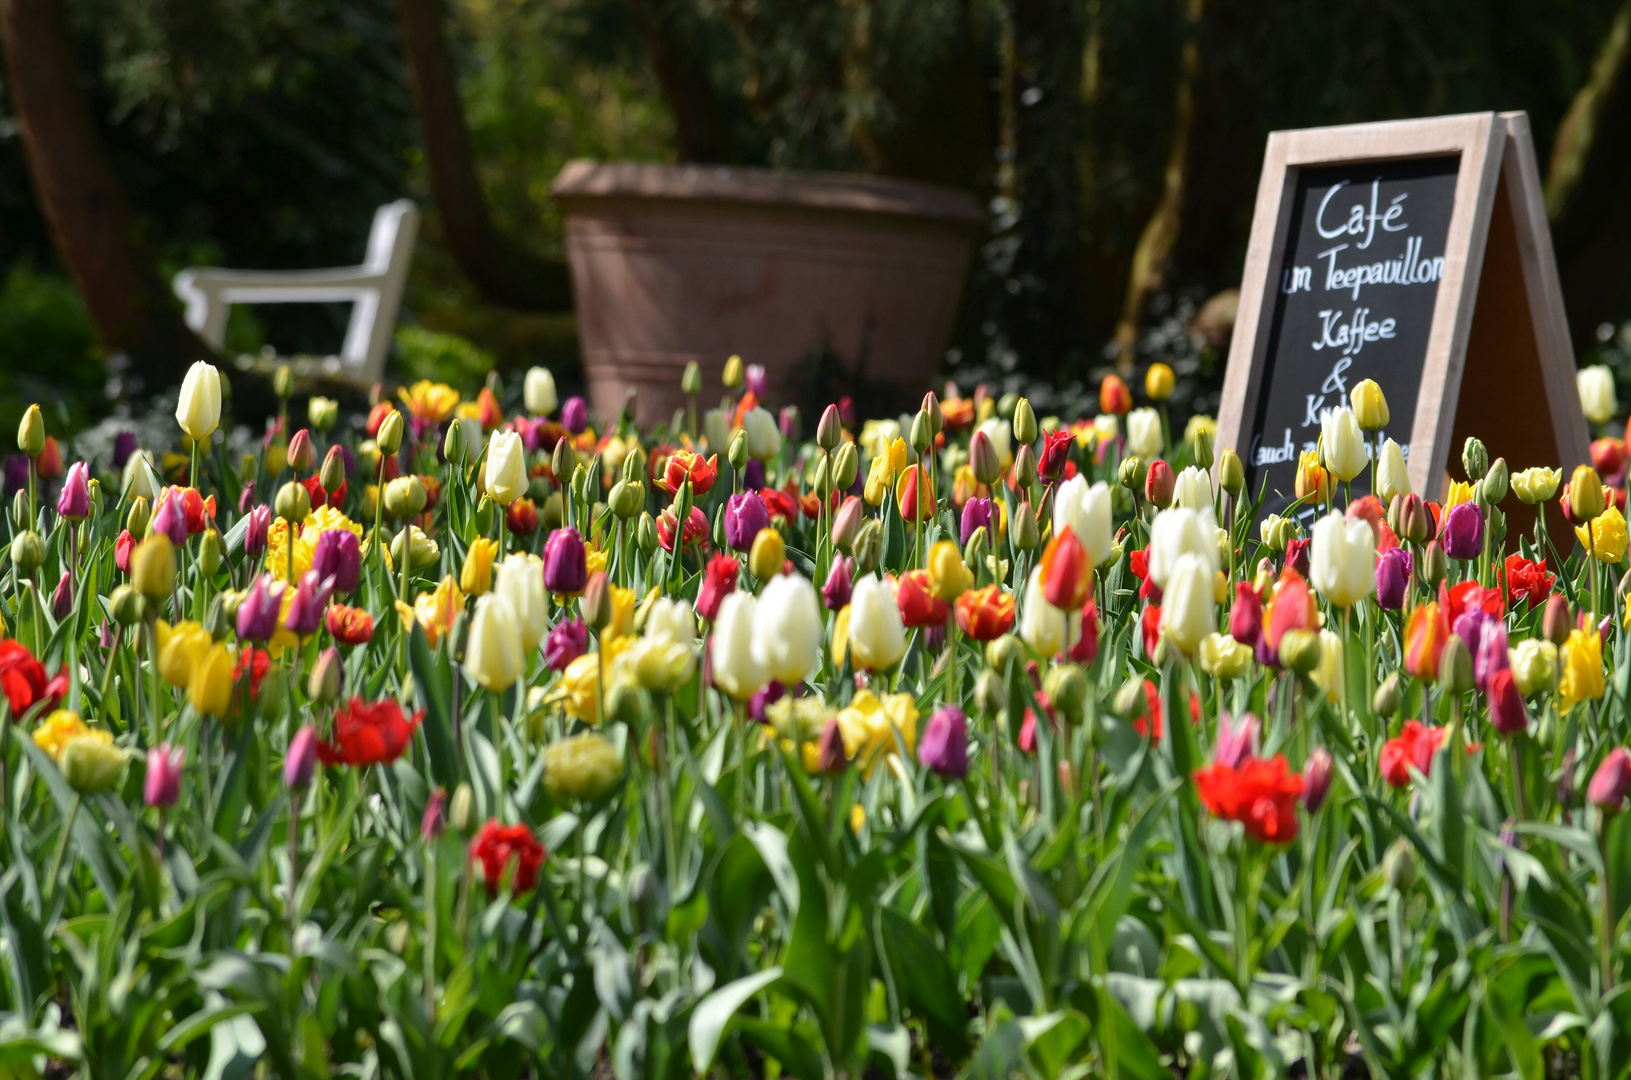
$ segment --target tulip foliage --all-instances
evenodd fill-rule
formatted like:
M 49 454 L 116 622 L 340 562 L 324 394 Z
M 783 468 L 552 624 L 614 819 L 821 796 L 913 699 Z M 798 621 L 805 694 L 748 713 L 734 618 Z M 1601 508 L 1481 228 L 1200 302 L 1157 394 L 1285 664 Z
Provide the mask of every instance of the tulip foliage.
M 829 407 L 807 439 L 796 411 L 767 408 L 765 373 L 732 359 L 723 407 L 644 432 L 622 417 L 601 426 L 542 369 L 475 395 L 423 382 L 354 414 L 314 396 L 299 431 L 289 379 L 257 452 L 231 460 L 230 385 L 199 365 L 179 391 L 175 442 L 89 457 L 24 416 L 0 602 L 0 1076 L 561 1077 L 730 1077 L 1631 1075 L 1630 731 L 1624 444 L 1571 472 L 1494 460 L 1472 439 L 1442 504 L 1411 491 L 1379 388 L 1362 383 L 1303 457 L 1289 511 L 1261 519 L 1238 456 L 1213 452 L 1208 418 L 1169 428 L 1170 370 L 1150 370 L 1140 405 L 1120 378 L 1105 380 L 1099 417 L 1038 418 L 1024 399 L 928 394 L 915 416 L 859 421 L 847 400 Z M 1506 512 L 1551 505 L 1573 528 L 1509 529 Z

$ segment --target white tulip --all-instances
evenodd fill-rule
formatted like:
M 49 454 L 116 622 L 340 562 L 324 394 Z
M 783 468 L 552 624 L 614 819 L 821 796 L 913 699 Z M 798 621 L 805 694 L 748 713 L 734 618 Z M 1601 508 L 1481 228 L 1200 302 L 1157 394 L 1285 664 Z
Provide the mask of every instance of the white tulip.
M 752 595 L 744 592 L 733 592 L 722 599 L 716 619 L 712 637 L 711 670 L 714 684 L 737 701 L 745 701 L 765 685 L 768 674 L 753 645 L 756 601 Z
M 760 592 L 755 613 L 753 646 L 756 658 L 772 678 L 788 688 L 799 685 L 820 666 L 824 627 L 822 609 L 813 584 L 799 574 L 780 574 L 771 579 Z
M 507 506 L 526 492 L 528 485 L 525 463 L 525 451 L 520 435 L 513 431 L 495 431 L 490 437 L 484 476 L 487 495 L 498 505 Z
M 1159 415 L 1154 409 L 1146 407 L 1133 410 L 1127 414 L 1127 452 L 1148 462 L 1161 457 L 1164 443 Z
M 781 450 L 782 438 L 775 419 L 767 409 L 756 407 L 746 413 L 743 424 L 750 456 L 755 459 L 764 462 L 776 456 Z
M 478 684 L 491 691 L 502 692 L 512 686 L 520 676 L 524 663 L 521 634 L 513 609 L 504 597 L 491 592 L 477 599 L 464 658 L 464 668 Z
M 1350 482 L 1363 471 L 1368 461 L 1364 435 L 1352 410 L 1345 406 L 1326 412 L 1321 419 L 1322 442 L 1325 466 L 1339 481 Z
M 848 634 L 848 648 L 853 667 L 857 669 L 885 670 L 894 666 L 904 654 L 906 646 L 904 625 L 893 593 L 888 584 L 870 573 L 854 583 L 850 606 Z
M 524 654 L 529 655 L 538 647 L 550 629 L 548 599 L 544 584 L 542 559 L 529 553 L 517 552 L 509 555 L 498 565 L 493 589 L 506 599 L 516 620 Z
M 188 369 L 180 390 L 175 416 L 180 427 L 195 443 L 203 443 L 218 427 L 222 406 L 221 382 L 217 369 L 207 362 L 197 361 Z
M 1177 507 L 1195 510 L 1211 510 L 1214 504 L 1210 476 L 1206 471 L 1194 466 L 1188 466 L 1178 474 L 1175 481 L 1173 503 Z
M 1004 471 L 1011 467 L 1013 460 L 1011 426 L 1008 422 L 992 416 L 980 424 L 977 430 L 984 432 L 989 440 Z
M 716 408 L 705 411 L 703 430 L 709 452 L 723 454 L 727 451 L 731 434 L 730 414 L 727 410 Z
M 691 606 L 683 600 L 656 598 L 646 616 L 644 634 L 627 648 L 618 661 L 626 660 L 635 672 L 637 681 L 649 689 L 674 690 L 688 682 L 695 667 L 695 615 Z
M 546 416 L 554 411 L 557 406 L 558 400 L 556 385 L 552 373 L 546 368 L 535 366 L 527 371 L 524 381 L 524 403 L 528 412 L 536 417 Z
M 1163 635 L 1185 655 L 1193 656 L 1205 638 L 1216 630 L 1215 599 L 1216 567 L 1201 555 L 1187 553 L 1178 557 L 1171 570 L 1162 598 L 1160 624 Z
M 1168 588 L 1168 580 L 1180 557 L 1186 554 L 1196 554 L 1206 561 L 1211 570 L 1216 571 L 1221 566 L 1217 540 L 1217 527 L 1210 506 L 1202 510 L 1175 508 L 1159 511 L 1151 525 L 1148 566 L 1149 575 L 1162 590 Z
M 1593 365 L 1580 369 L 1577 373 L 1577 385 L 1586 417 L 1592 424 L 1604 424 L 1613 418 L 1618 409 L 1618 404 L 1614 380 L 1611 370 L 1605 365 Z
M 1316 521 L 1312 529 L 1310 564 L 1312 582 L 1317 591 L 1338 608 L 1348 608 L 1375 590 L 1375 536 L 1370 525 L 1362 519 L 1345 520 L 1342 514 L 1334 511 Z
M 1043 657 L 1050 659 L 1066 649 L 1069 625 L 1065 613 L 1047 601 L 1041 582 L 1042 572 L 1039 566 L 1032 570 L 1026 586 L 1020 618 L 1020 636 L 1031 649 Z
M 1102 565 L 1111 555 L 1113 548 L 1112 496 L 1108 485 L 1102 481 L 1090 486 L 1086 478 L 1079 474 L 1059 484 L 1054 497 L 1054 520 L 1061 526 L 1068 526 L 1085 549 L 1093 566 Z
M 1410 494 L 1411 489 L 1407 466 L 1401 447 L 1393 439 L 1386 439 L 1377 467 L 1376 492 L 1384 504 L 1389 504 L 1395 496 Z

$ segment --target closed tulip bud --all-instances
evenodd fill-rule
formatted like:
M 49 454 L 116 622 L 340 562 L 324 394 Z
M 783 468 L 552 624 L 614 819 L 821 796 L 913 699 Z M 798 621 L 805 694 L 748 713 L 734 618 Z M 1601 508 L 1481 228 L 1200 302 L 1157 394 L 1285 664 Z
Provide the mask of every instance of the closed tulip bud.
M 824 724 L 817 741 L 816 773 L 823 775 L 836 775 L 845 771 L 848 765 L 841 728 L 836 718 L 831 718 Z
M 294 389 L 293 373 L 291 367 L 287 364 L 280 364 L 273 370 L 272 385 L 275 396 L 281 400 L 287 401 L 293 395 Z
M 1164 460 L 1157 459 L 1150 464 L 1147 472 L 1145 484 L 1145 498 L 1157 507 L 1164 509 L 1170 506 L 1172 502 L 1176 481 L 1175 473 Z
M 321 432 L 325 432 L 331 428 L 338 419 L 339 404 L 335 399 L 314 395 L 308 400 L 307 416 L 311 426 Z
M 1007 702 L 1007 690 L 1003 678 L 994 670 L 988 668 L 979 672 L 976 678 L 973 700 L 976 708 L 985 716 L 993 716 L 1004 708 Z
M 1145 379 L 1145 391 L 1148 398 L 1155 401 L 1163 401 L 1170 397 L 1175 387 L 1175 377 L 1173 369 L 1163 362 L 1155 362 L 1147 369 Z
M 1239 496 L 1244 487 L 1245 482 L 1243 465 L 1240 458 L 1233 449 L 1225 449 L 1219 459 L 1218 474 L 1220 487 L 1232 496 Z
M 1307 812 L 1312 815 L 1318 812 L 1330 791 L 1333 773 L 1333 758 L 1323 747 L 1316 747 L 1310 753 L 1304 768 L 1302 801 Z
M 1426 542 L 1433 532 L 1434 524 L 1431 512 L 1421 498 L 1413 493 L 1407 493 L 1402 499 L 1400 516 L 1402 529 L 1397 530 L 1398 536 L 1418 544 Z
M 985 659 L 990 668 L 999 674 L 1006 675 L 1009 669 L 1010 664 L 1023 658 L 1023 645 L 1019 638 L 1010 632 L 1000 636 L 986 643 L 984 653 Z
M 1295 535 L 1297 526 L 1294 520 L 1276 515 L 1270 515 L 1259 524 L 1260 537 L 1264 546 L 1269 550 L 1277 553 L 1284 552 Z
M 1213 445 L 1213 439 L 1210 431 L 1204 428 L 1199 428 L 1191 439 L 1191 451 L 1196 465 L 1203 470 L 1209 470 L 1214 462 Z
M 642 509 L 644 502 L 644 493 L 641 485 L 620 479 L 613 487 L 608 498 L 608 505 L 618 518 L 625 521 L 635 516 Z
M 982 430 L 977 430 L 971 438 L 969 453 L 969 463 L 977 482 L 988 487 L 995 484 L 1002 476 L 1002 464 L 995 448 L 986 432 Z
M 145 539 L 132 550 L 130 560 L 130 572 L 131 584 L 148 599 L 156 601 L 170 596 L 174 587 L 177 571 L 175 548 L 167 536 L 155 533 Z
M 1356 418 L 1361 428 L 1368 432 L 1374 432 L 1386 427 L 1390 419 L 1389 408 L 1384 394 L 1379 385 L 1373 379 L 1365 379 L 1355 385 L 1350 393 L 1350 402 Z
M 855 560 L 858 572 L 865 574 L 877 569 L 881 560 L 882 532 L 882 524 L 876 519 L 868 519 L 862 525 L 852 546 L 852 554 Z
M 1368 462 L 1364 436 L 1352 410 L 1345 407 L 1340 407 L 1324 414 L 1321 424 L 1321 445 L 1324 467 L 1339 480 L 1349 482 L 1359 475 Z
M 1626 796 L 1631 789 L 1631 756 L 1625 748 L 1615 747 L 1607 756 L 1591 778 L 1587 790 L 1587 800 L 1608 813 L 1617 812 L 1623 808 Z
M 841 551 L 847 554 L 853 553 L 855 544 L 865 520 L 864 511 L 864 503 L 857 496 L 847 496 L 841 504 L 833 519 L 832 526 L 832 539 L 835 546 Z
M 1016 402 L 1012 424 L 1016 442 L 1022 445 L 1033 444 L 1038 436 L 1038 428 L 1034 411 L 1028 399 L 1022 397 Z
M 500 506 L 506 506 L 526 493 L 528 485 L 525 462 L 525 448 L 518 432 L 495 430 L 490 437 L 485 464 L 484 481 L 487 496 Z
M 457 832 L 463 834 L 468 833 L 474 821 L 474 798 L 472 786 L 467 782 L 461 782 L 455 789 L 449 801 L 447 811 L 447 824 Z
M 781 573 L 786 557 L 785 542 L 779 532 L 772 528 L 766 527 L 760 529 L 752 542 L 748 562 L 750 572 L 762 582 L 767 581 Z
M 110 595 L 110 608 L 115 621 L 121 626 L 128 627 L 140 621 L 144 614 L 144 601 L 142 595 L 132 586 L 127 584 L 116 587 Z
M 1373 709 L 1380 716 L 1385 718 L 1395 716 L 1403 699 L 1399 672 L 1393 672 L 1379 685 L 1373 695 Z
M 734 470 L 739 472 L 745 468 L 749 458 L 749 444 L 745 429 L 737 431 L 731 441 L 727 453 L 727 459 Z
M 75 793 L 86 794 L 110 791 L 117 785 L 128 760 L 124 751 L 114 745 L 104 731 L 78 735 L 68 739 L 60 753 L 59 764 L 64 778 Z
M 1577 386 L 1586 418 L 1593 424 L 1604 424 L 1613 418 L 1618 409 L 1618 404 L 1614 379 L 1611 369 L 1607 365 L 1599 364 L 1586 367 L 1577 371 Z
M 1464 443 L 1462 454 L 1462 462 L 1464 470 L 1469 480 L 1476 483 L 1486 475 L 1489 465 L 1488 451 L 1483 442 L 1475 437 L 1468 437 Z
M 933 444 L 934 435 L 930 427 L 927 415 L 919 410 L 912 423 L 910 433 L 910 443 L 913 449 L 920 455 L 924 454 Z
M 274 504 L 277 515 L 288 522 L 303 523 L 311 511 L 309 492 L 303 485 L 295 481 L 288 481 L 279 489 Z
M 1144 461 L 1136 455 L 1124 457 L 1118 468 L 1118 482 L 1124 487 L 1138 495 L 1143 494 L 1147 482 L 1148 467 Z
M 739 355 L 732 355 L 726 361 L 721 378 L 722 385 L 728 390 L 734 390 L 742 386 L 744 381 L 744 364 Z
M 286 461 L 289 467 L 298 473 L 306 471 L 311 465 L 313 458 L 313 451 L 309 434 L 307 429 L 302 428 L 291 438 L 286 451 Z
M 574 498 L 581 502 L 587 502 L 590 494 L 595 490 L 589 483 L 588 469 L 580 462 L 575 468 L 571 478 L 570 489 Z
M 465 651 L 464 666 L 467 673 L 482 687 L 496 693 L 508 690 L 522 674 L 526 660 L 522 645 L 522 634 L 516 613 L 507 599 L 496 592 L 490 592 L 477 600 Z
M 46 431 L 42 413 L 38 404 L 31 404 L 26 411 L 19 425 L 17 442 L 18 450 L 30 458 L 37 458 L 44 448 Z
M 977 573 L 979 568 L 985 565 L 986 558 L 989 553 L 989 533 L 984 525 L 975 528 L 964 547 L 963 552 L 963 561 L 970 571 Z
M 450 463 L 462 463 L 465 448 L 464 437 L 464 425 L 460 422 L 450 423 L 444 436 L 443 449 L 444 458 Z M 331 448 L 331 455 L 333 450 L 338 448 Z
M 1089 687 L 1086 677 L 1080 667 L 1074 664 L 1063 664 L 1050 669 L 1044 683 L 1044 689 L 1054 707 L 1064 716 L 1074 719 L 1080 717 L 1088 697 Z
M 580 603 L 581 613 L 586 625 L 598 633 L 610 623 L 613 615 L 612 597 L 610 589 L 611 583 L 603 571 L 591 575 L 583 591 Z
M 30 529 L 17 534 L 10 547 L 10 558 L 18 573 L 24 577 L 30 576 L 43 564 L 45 552 L 43 543 L 38 533 Z
M 953 601 L 974 585 L 973 577 L 954 541 L 941 539 L 932 546 L 927 560 L 931 592 L 939 599 Z
M 842 424 L 837 405 L 830 402 L 823 411 L 819 420 L 816 431 L 816 443 L 821 449 L 830 452 L 838 447 L 842 437 Z
M 1023 501 L 1015 512 L 1010 535 L 1015 548 L 1022 551 L 1034 550 L 1040 544 L 1040 535 L 1036 518 L 1029 501 Z
M 649 512 L 642 512 L 635 529 L 635 540 L 642 553 L 648 557 L 652 555 L 658 547 L 659 539 L 654 520 Z
M 1149 701 L 1146 693 L 1143 679 L 1136 676 L 1125 681 L 1118 691 L 1113 702 L 1113 709 L 1117 716 L 1131 723 L 1149 716 Z
M 1428 543 L 1423 552 L 1421 563 L 1421 575 L 1424 582 L 1430 589 L 1436 589 L 1447 573 L 1447 560 L 1444 550 L 1437 540 Z
M 283 775 L 285 785 L 292 790 L 299 792 L 307 789 L 313 780 L 318 762 L 319 739 L 315 728 L 310 724 L 305 724 L 298 729 L 290 741 L 285 759 Z
M 389 481 L 385 487 L 384 503 L 385 513 L 399 520 L 415 517 L 423 510 L 427 497 L 424 487 L 417 475 L 410 474 Z
M 1038 477 L 1038 467 L 1035 453 L 1030 444 L 1022 444 L 1016 453 L 1013 466 L 1014 483 L 1022 490 L 1028 490 L 1036 485 Z
M 551 472 L 558 483 L 565 484 L 569 483 L 577 467 L 576 453 L 569 440 L 564 438 L 557 441 L 551 460 Z
M 1569 508 L 1575 520 L 1579 522 L 1591 521 L 1603 513 L 1607 506 L 1600 477 L 1591 466 L 1580 465 L 1573 472 L 1568 489 Z
M 68 617 L 72 609 L 72 576 L 69 571 L 64 570 L 53 593 L 51 607 L 53 616 L 59 623 Z
M 1553 644 L 1559 646 L 1568 641 L 1574 622 L 1567 599 L 1562 593 L 1558 592 L 1551 595 L 1547 601 L 1542 618 L 1542 635 Z
M 682 392 L 688 395 L 697 395 L 702 389 L 702 379 L 699 362 L 693 360 L 688 362 L 682 372 L 681 385 Z M 553 382 L 551 378 L 551 387 L 553 390 Z
M 1441 688 L 1451 694 L 1462 694 L 1476 688 L 1473 655 L 1459 634 L 1451 634 L 1441 653 L 1439 663 L 1439 677 Z
M 1507 495 L 1509 488 L 1509 472 L 1505 459 L 1497 457 L 1490 465 L 1481 483 L 1481 493 L 1483 501 L 1492 506 L 1501 502 Z
M 12 519 L 19 526 L 25 526 L 30 524 L 30 507 L 27 487 L 17 490 L 13 498 L 13 508 Z
M 386 417 L 381 424 L 375 436 L 375 442 L 381 454 L 388 457 L 396 455 L 400 448 L 404 432 L 404 423 L 401 412 L 393 410 Z
M 175 805 L 179 797 L 181 780 L 185 762 L 185 750 L 180 748 L 172 748 L 168 742 L 148 749 L 144 782 L 144 802 L 149 806 L 162 809 Z
M 1322 650 L 1318 633 L 1310 630 L 1292 629 L 1282 633 L 1278 653 L 1278 658 L 1282 667 L 1300 674 L 1309 674 L 1318 667 L 1322 657 Z
M 319 474 L 319 483 L 323 490 L 331 497 L 337 494 L 346 483 L 344 451 L 336 445 L 331 447 L 325 456 Z M 455 425 L 449 430 L 456 430 L 459 425 Z
M 839 448 L 834 457 L 833 483 L 837 490 L 847 491 L 854 485 L 859 469 L 859 452 L 854 443 L 846 442 Z
M 211 527 L 201 534 L 198 555 L 198 568 L 207 577 L 214 575 L 219 568 L 223 559 L 223 545 L 220 533 Z
M 921 401 L 920 410 L 927 415 L 931 433 L 937 437 L 944 429 L 944 416 L 938 396 L 933 390 L 928 390 Z
M 308 698 L 314 702 L 326 704 L 336 701 L 341 693 L 343 678 L 343 665 L 338 649 L 332 645 L 321 652 L 309 675 L 307 683 Z
M 1383 862 L 1383 877 L 1396 893 L 1407 893 L 1414 883 L 1416 874 L 1415 859 L 1408 840 L 1401 837 L 1392 844 L 1386 851 Z

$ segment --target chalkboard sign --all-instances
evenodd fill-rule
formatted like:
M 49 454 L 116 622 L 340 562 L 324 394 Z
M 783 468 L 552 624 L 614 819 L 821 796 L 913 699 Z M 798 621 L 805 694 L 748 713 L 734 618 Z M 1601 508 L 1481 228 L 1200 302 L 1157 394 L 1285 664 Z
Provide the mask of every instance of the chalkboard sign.
M 1299 455 L 1316 448 L 1323 413 L 1349 403 L 1351 387 L 1367 377 L 1381 385 L 1391 410 L 1384 434 L 1402 445 L 1415 491 L 1437 499 L 1461 438 L 1475 432 L 1515 470 L 1533 465 L 1572 466 L 1590 455 L 1529 133 L 1524 114 L 1488 114 L 1273 133 L 1266 154 L 1220 417 L 1220 445 L 1234 448 L 1245 465 L 1251 494 L 1264 493 L 1263 514 L 1281 512 L 1292 501 Z M 1355 497 L 1369 492 L 1369 471 L 1356 480 Z

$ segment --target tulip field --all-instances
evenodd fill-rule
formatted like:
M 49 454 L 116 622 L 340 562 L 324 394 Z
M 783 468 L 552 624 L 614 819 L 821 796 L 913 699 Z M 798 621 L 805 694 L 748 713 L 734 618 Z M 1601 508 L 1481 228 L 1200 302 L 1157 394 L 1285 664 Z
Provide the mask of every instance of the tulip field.
M 197 363 L 179 391 L 169 441 L 86 449 L 33 408 L 19 427 L 0 535 L 0 1078 L 838 1078 L 1631 1077 L 1631 609 L 1627 602 L 1626 443 L 1605 434 L 1586 463 L 1504 462 L 1468 439 L 1444 491 L 1413 492 L 1380 389 L 1366 381 L 1324 423 L 1277 515 L 1206 417 L 1169 418 L 1172 371 L 1155 363 L 1134 388 L 1107 376 L 1095 416 L 1039 417 L 1025 398 L 950 384 L 910 416 L 866 418 L 846 399 L 809 418 L 767 400 L 764 372 L 731 359 L 720 387 L 685 373 L 689 406 L 651 431 L 561 400 L 547 370 L 475 389 L 419 382 L 347 408 L 276 379 L 278 415 L 236 431 L 225 376 Z M 1581 404 L 1601 434 L 1618 412 L 1606 371 L 1585 371 Z

